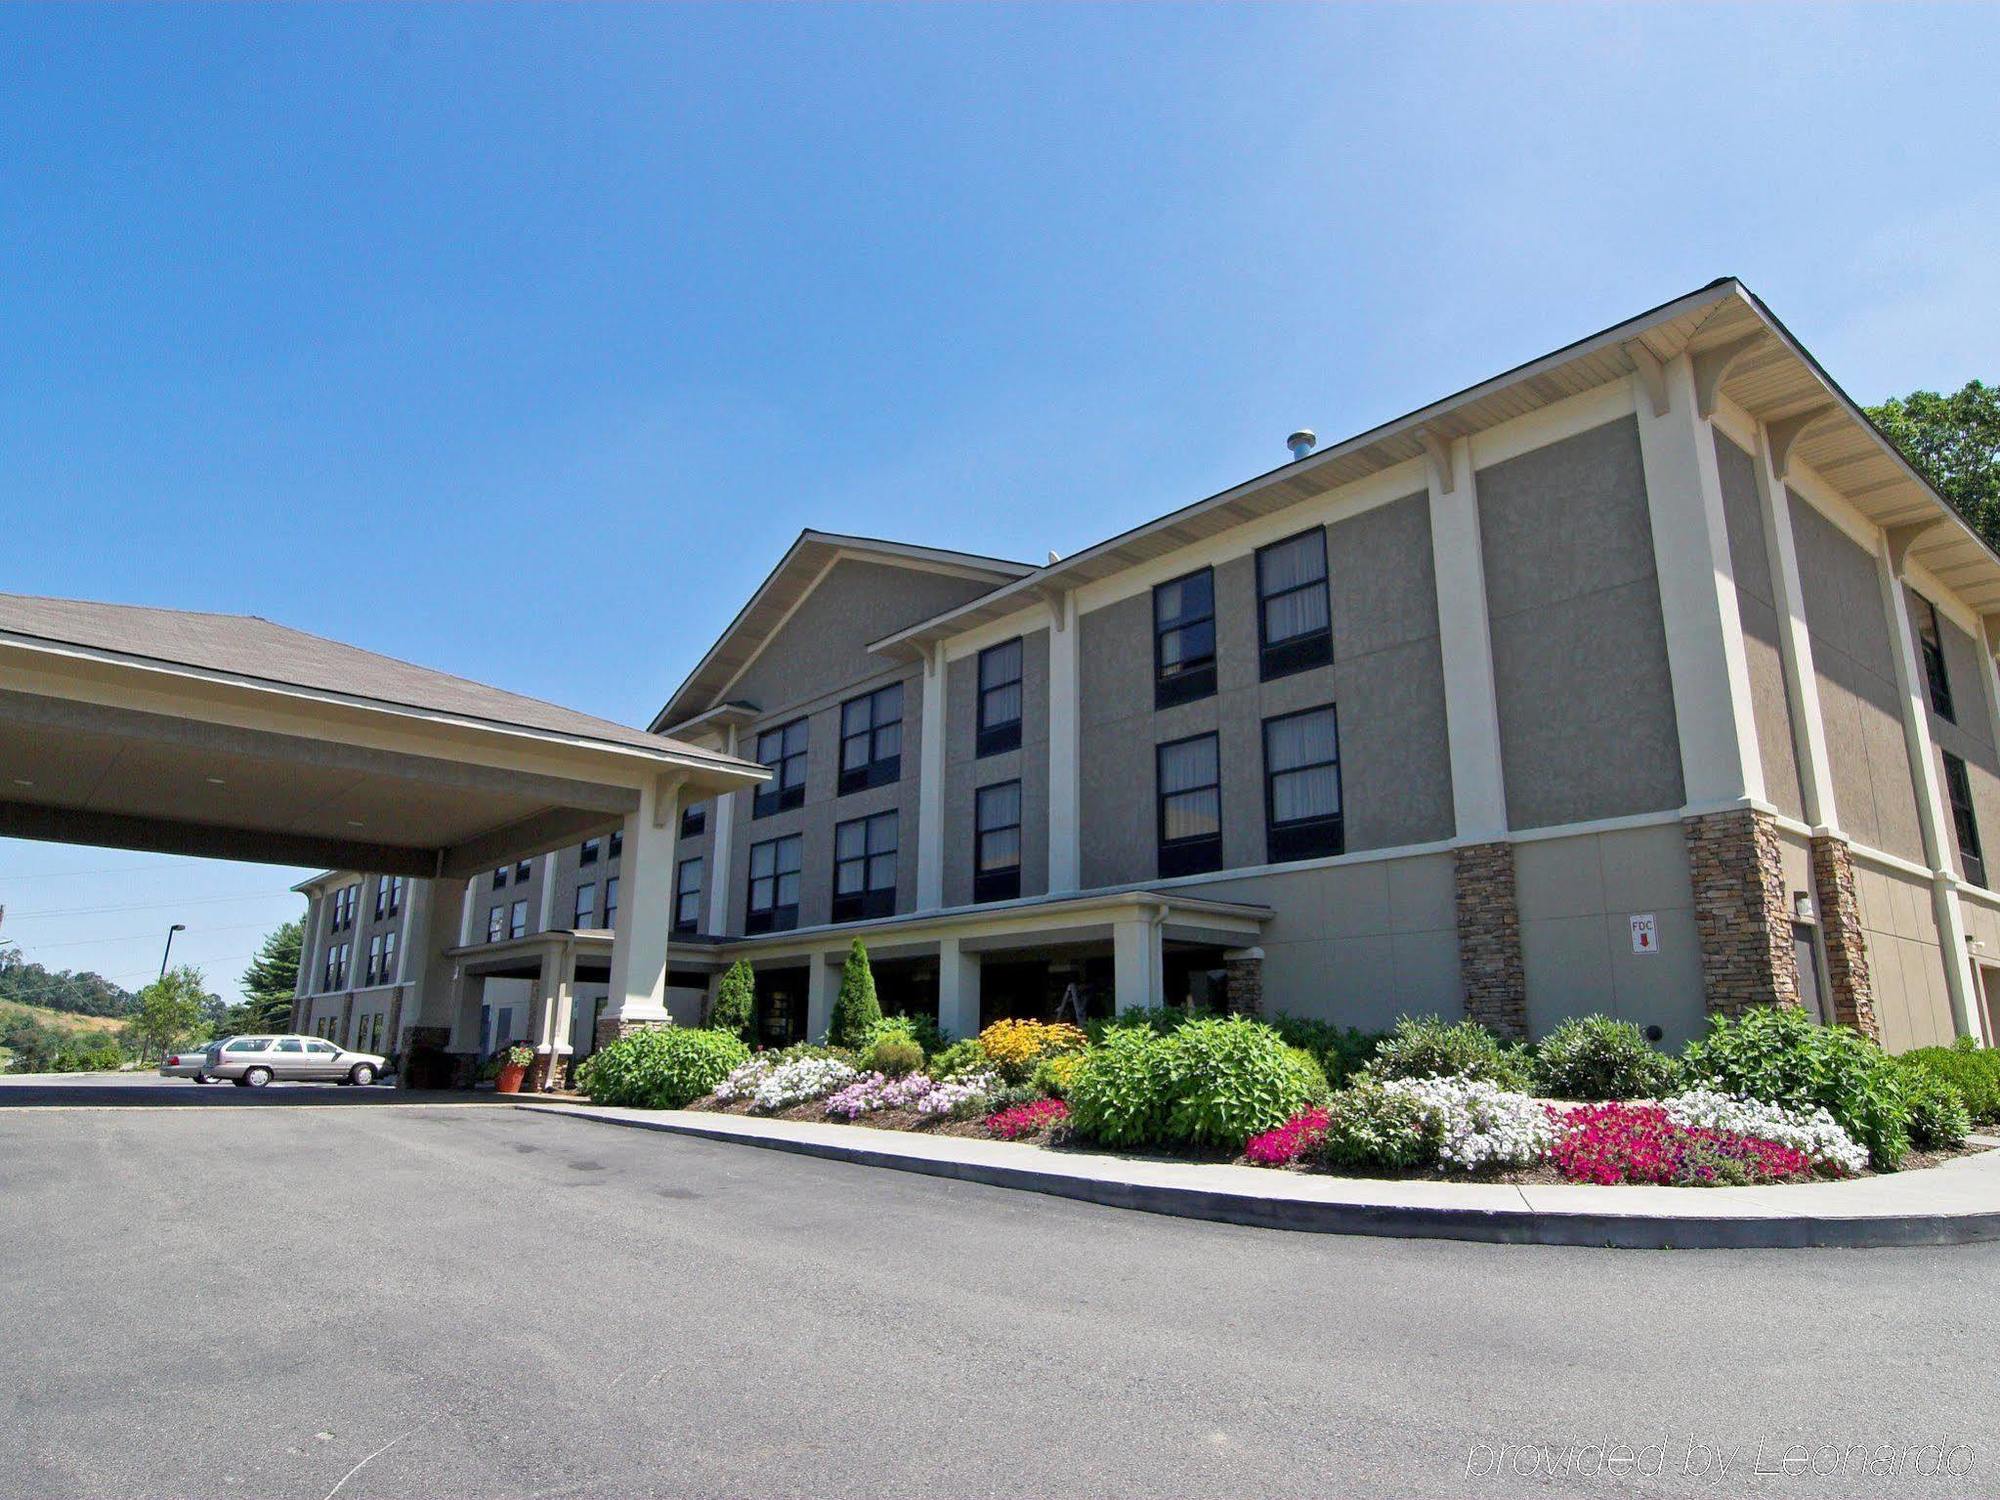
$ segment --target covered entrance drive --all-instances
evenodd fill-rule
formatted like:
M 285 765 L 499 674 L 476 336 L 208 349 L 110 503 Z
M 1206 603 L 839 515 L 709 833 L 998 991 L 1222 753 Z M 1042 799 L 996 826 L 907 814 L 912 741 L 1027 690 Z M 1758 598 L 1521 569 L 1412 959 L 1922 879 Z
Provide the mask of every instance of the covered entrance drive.
M 468 878 L 500 862 L 622 828 L 628 917 L 608 950 L 605 1024 L 619 1027 L 664 1022 L 673 849 L 680 801 L 734 790 L 765 779 L 757 765 L 255 619 L 0 594 L 0 835 L 266 863 L 300 864 L 413 877 L 408 949 L 417 985 L 395 1043 L 448 1050 L 460 1021 L 454 948 Z

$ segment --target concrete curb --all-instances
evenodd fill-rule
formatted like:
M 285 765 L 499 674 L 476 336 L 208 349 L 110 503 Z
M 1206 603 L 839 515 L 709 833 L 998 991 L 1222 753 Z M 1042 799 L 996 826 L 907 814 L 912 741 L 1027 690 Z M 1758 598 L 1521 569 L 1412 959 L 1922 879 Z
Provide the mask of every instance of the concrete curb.
M 1193 1186 L 1136 1182 L 1022 1165 L 918 1155 L 797 1136 L 751 1134 L 675 1118 L 614 1114 L 575 1106 L 519 1103 L 517 1109 L 1038 1193 L 1169 1216 L 1301 1232 L 1623 1249 L 1882 1248 L 1955 1245 L 2000 1239 L 2000 1208 L 1890 1215 L 1791 1214 L 1695 1215 L 1467 1207 L 1276 1197 Z M 1592 1191 L 1619 1193 L 1639 1190 L 1606 1187 Z M 1729 1189 L 1686 1189 L 1704 1193 Z

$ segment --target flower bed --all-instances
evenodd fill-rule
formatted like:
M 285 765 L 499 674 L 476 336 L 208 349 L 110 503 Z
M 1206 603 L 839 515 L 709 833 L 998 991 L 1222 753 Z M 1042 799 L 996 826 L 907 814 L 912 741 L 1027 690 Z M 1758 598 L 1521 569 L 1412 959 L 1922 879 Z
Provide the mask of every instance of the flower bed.
M 986 1132 L 995 1138 L 1009 1141 L 1047 1132 L 1068 1119 L 1068 1108 L 1062 1100 L 1050 1098 L 1012 1106 L 1001 1110 L 988 1117 L 985 1122 Z
M 1561 1132 L 1550 1151 L 1550 1159 L 1565 1180 L 1602 1185 L 1637 1183 L 1671 1186 L 1739 1185 L 1806 1180 L 1813 1175 L 1813 1161 L 1796 1147 L 1729 1130 L 1683 1124 L 1668 1108 L 1654 1104 L 1609 1103 L 1575 1108 L 1561 1114 Z

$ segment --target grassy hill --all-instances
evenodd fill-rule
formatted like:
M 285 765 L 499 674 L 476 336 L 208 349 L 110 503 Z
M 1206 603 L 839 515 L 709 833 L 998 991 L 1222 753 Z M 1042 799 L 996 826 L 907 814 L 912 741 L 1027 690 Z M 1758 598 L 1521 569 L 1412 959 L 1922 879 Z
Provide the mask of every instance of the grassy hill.
M 20 1016 L 51 1028 L 74 1034 L 91 1033 L 115 1034 L 125 1022 L 121 1017 L 88 1016 L 0 998 L 0 1019 Z

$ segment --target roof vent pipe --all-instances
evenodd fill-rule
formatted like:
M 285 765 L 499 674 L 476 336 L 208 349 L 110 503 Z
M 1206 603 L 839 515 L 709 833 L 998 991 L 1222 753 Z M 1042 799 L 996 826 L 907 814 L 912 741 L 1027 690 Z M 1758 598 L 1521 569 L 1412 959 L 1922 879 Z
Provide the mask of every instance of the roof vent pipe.
M 1301 429 L 1292 433 L 1286 440 L 1287 445 L 1294 461 L 1303 459 L 1313 451 L 1317 441 L 1316 435 L 1311 429 Z

